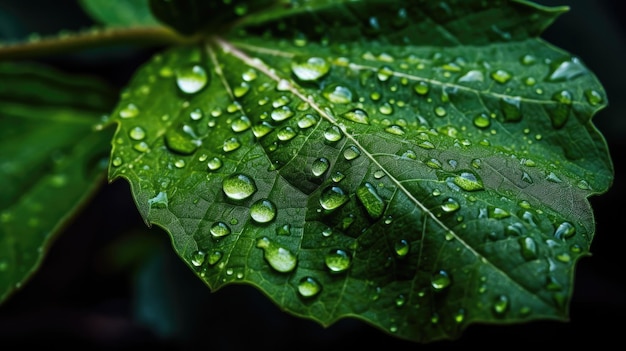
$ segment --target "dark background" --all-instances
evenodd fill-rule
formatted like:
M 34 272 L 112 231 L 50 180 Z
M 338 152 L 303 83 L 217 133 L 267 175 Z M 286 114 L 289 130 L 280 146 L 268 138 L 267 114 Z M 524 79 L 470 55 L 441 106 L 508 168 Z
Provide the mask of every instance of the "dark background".
M 470 347 L 498 349 L 514 346 L 542 347 L 553 346 L 565 349 L 590 343 L 602 348 L 622 344 L 620 332 L 624 329 L 626 312 L 624 221 L 626 194 L 624 187 L 624 159 L 626 128 L 626 102 L 624 98 L 626 77 L 625 23 L 620 21 L 620 1 L 565 0 L 561 1 L 543 0 L 538 2 L 545 5 L 570 5 L 571 11 L 561 16 L 543 36 L 547 41 L 579 57 L 598 77 L 608 93 L 609 106 L 594 117 L 594 122 L 606 138 L 615 164 L 615 181 L 608 193 L 589 198 L 597 219 L 596 234 L 591 249 L 592 255 L 578 262 L 569 322 L 538 321 L 525 324 L 504 326 L 472 325 L 456 340 L 421 345 L 394 338 L 357 320 L 343 320 L 326 329 L 311 321 L 298 318 L 281 311 L 257 290 L 246 285 L 232 285 L 211 294 L 174 253 L 166 234 L 158 228 L 148 229 L 140 218 L 125 181 L 116 181 L 97 194 L 77 219 L 54 242 L 41 268 L 25 286 L 0 307 L 0 349 L 9 350 L 9 346 L 84 347 L 90 350 L 113 350 L 140 347 L 174 350 L 197 348 L 216 350 L 238 350 L 243 348 L 306 349 L 327 350 L 379 345 L 385 349 L 411 349 L 434 350 Z M 79 29 L 91 23 L 74 1 L 23 0 L 17 1 L 0 0 L 0 40 L 23 37 L 30 32 L 54 33 L 61 29 Z M 120 49 L 48 59 L 49 63 L 69 72 L 99 74 L 118 87 L 124 86 L 134 70 L 151 55 L 150 50 L 141 51 Z

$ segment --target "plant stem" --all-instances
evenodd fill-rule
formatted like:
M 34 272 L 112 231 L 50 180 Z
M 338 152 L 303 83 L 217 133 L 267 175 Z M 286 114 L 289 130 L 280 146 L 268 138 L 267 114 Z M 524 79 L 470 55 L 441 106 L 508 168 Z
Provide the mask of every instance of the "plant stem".
M 124 44 L 134 44 L 142 46 L 155 46 L 190 43 L 199 40 L 194 37 L 183 37 L 170 29 L 162 26 L 111 28 L 92 28 L 84 31 L 41 38 L 32 38 L 27 41 L 11 44 L 0 44 L 0 61 L 7 60 L 34 58 L 79 51 L 90 48 Z

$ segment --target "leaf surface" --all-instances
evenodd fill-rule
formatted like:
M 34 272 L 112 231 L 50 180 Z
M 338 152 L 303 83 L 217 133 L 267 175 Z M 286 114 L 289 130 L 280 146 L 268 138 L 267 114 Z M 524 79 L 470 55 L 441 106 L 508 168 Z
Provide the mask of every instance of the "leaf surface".
M 152 14 L 147 0 L 131 0 L 119 1 L 97 0 L 79 0 L 80 4 L 87 14 L 91 16 L 97 22 L 111 26 L 129 26 L 148 25 L 146 26 L 158 25 L 159 23 Z
M 29 64 L 2 62 L 0 66 L 0 149 L 0 183 L 5 184 L 0 197 L 0 301 L 4 301 L 37 271 L 53 238 L 68 222 L 81 206 L 106 178 L 106 168 L 112 131 L 93 131 L 94 127 L 104 113 L 114 105 L 115 94 L 101 82 L 60 73 L 44 66 Z
M 586 198 L 607 191 L 613 179 L 613 170 L 604 139 L 591 122 L 591 117 L 607 104 L 604 89 L 581 60 L 537 38 L 564 8 L 548 9 L 524 2 L 464 1 L 442 3 L 393 1 L 345 2 L 312 1 L 300 6 L 286 7 L 242 18 L 231 32 L 209 38 L 197 45 L 177 47 L 158 55 L 138 70 L 112 117 L 118 123 L 109 174 L 111 180 L 121 177 L 129 180 L 138 209 L 147 223 L 161 226 L 171 235 L 176 251 L 212 290 L 234 283 L 254 284 L 285 311 L 329 325 L 346 316 L 360 319 L 400 338 L 421 342 L 457 338 L 470 323 L 508 323 L 542 319 L 567 320 L 576 262 L 588 254 L 594 231 L 593 212 Z

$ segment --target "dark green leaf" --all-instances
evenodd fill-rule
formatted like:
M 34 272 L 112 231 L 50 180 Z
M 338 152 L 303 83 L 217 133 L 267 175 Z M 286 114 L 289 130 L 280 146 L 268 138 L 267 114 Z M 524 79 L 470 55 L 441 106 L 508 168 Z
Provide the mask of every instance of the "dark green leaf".
M 0 152 L 0 183 L 5 185 L 0 196 L 0 301 L 4 300 L 24 283 L 38 269 L 53 238 L 71 218 L 99 185 L 103 184 L 112 131 L 94 131 L 94 127 L 102 115 L 114 104 L 115 94 L 99 81 L 61 74 L 47 67 L 3 62 L 0 66 Z
M 329 325 L 345 316 L 361 319 L 398 337 L 420 342 L 456 338 L 471 323 L 509 323 L 543 319 L 567 320 L 576 262 L 588 254 L 595 228 L 588 196 L 605 192 L 612 183 L 613 169 L 604 139 L 590 120 L 607 103 L 603 88 L 581 60 L 536 38 L 562 9 L 549 9 L 522 2 L 476 1 L 438 2 L 308 2 L 301 7 L 258 14 L 262 20 L 242 20 L 232 34 L 211 38 L 196 46 L 177 47 L 155 57 L 137 72 L 112 117 L 118 122 L 109 177 L 129 180 L 138 208 L 147 223 L 161 226 L 171 235 L 176 251 L 212 290 L 234 282 L 256 285 L 285 311 Z M 365 23 L 376 24 L 376 33 L 369 33 Z M 305 30 L 320 27 L 318 35 Z

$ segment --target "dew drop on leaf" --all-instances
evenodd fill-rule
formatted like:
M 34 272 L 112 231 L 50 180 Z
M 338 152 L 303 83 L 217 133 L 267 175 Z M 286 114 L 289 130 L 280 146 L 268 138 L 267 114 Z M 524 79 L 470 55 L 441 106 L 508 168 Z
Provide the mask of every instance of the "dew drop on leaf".
M 286 106 L 281 106 L 274 109 L 271 113 L 271 117 L 274 121 L 278 122 L 283 121 L 293 116 L 295 113 L 290 107 L 285 105 Z
M 223 179 L 222 185 L 223 191 L 228 198 L 235 200 L 241 200 L 245 199 L 249 197 L 256 192 L 257 188 L 255 183 L 253 179 L 246 175 L 242 174 L 233 174 Z
M 439 271 L 433 274 L 431 278 L 431 285 L 435 291 L 440 291 L 450 286 L 451 282 L 451 279 L 447 271 L 443 270 L 439 270 Z
M 297 58 L 292 61 L 291 66 L 292 71 L 296 77 L 302 81 L 315 81 L 321 78 L 326 75 L 329 71 L 331 67 L 330 63 L 323 58 L 319 57 L 310 57 L 308 58 Z
M 344 149 L 343 154 L 344 158 L 349 161 L 352 160 L 353 160 L 360 156 L 361 152 L 360 151 L 356 146 L 352 145 L 351 145 Z
M 336 84 L 330 84 L 323 89 L 322 94 L 327 100 L 333 103 L 342 104 L 346 104 L 352 102 L 355 97 L 352 91 L 347 87 L 342 85 Z
M 327 141 L 334 142 L 341 140 L 343 134 L 342 133 L 341 129 L 338 127 L 333 125 L 326 129 L 324 133 L 324 137 Z
M 455 199 L 451 198 L 447 198 L 441 206 L 441 208 L 443 211 L 448 213 L 456 211 L 460 208 L 460 205 Z
M 282 141 L 287 141 L 293 139 L 297 134 L 297 132 L 292 128 L 288 126 L 279 130 L 277 134 L 278 139 Z
M 462 189 L 466 191 L 476 191 L 483 190 L 484 186 L 482 181 L 477 175 L 472 172 L 468 171 L 461 172 L 453 178 L 453 182 Z
M 369 117 L 366 111 L 357 108 L 346 112 L 341 115 L 341 117 L 342 117 L 353 122 L 363 124 L 369 124 Z
M 217 222 L 216 222 L 211 226 L 210 231 L 211 235 L 215 238 L 220 238 L 230 234 L 231 230 L 227 224 L 223 222 L 219 221 Z
M 306 114 L 299 119 L 297 123 L 298 127 L 302 129 L 306 129 L 311 127 L 317 123 L 317 119 L 314 115 L 310 114 Z
M 138 126 L 136 126 L 129 131 L 129 137 L 134 140 L 138 141 L 142 140 L 146 137 L 146 133 L 144 129 Z
M 237 138 L 233 137 L 226 139 L 223 144 L 223 151 L 227 152 L 231 152 L 236 150 L 241 146 L 241 142 Z
M 250 215 L 253 220 L 257 223 L 267 223 L 271 221 L 275 218 L 277 211 L 276 207 L 274 203 L 267 199 L 260 199 L 251 205 L 250 210 Z
M 421 81 L 414 85 L 414 91 L 419 95 L 427 95 L 430 89 L 428 83 L 424 82 L 425 81 Z
M 348 201 L 349 197 L 340 186 L 329 186 L 322 191 L 319 200 L 320 205 L 326 210 L 334 210 L 338 208 Z
M 298 284 L 298 292 L 301 296 L 306 298 L 315 296 L 315 295 L 319 294 L 322 288 L 321 284 L 317 280 L 312 277 L 307 276 L 302 278 L 301 279 Z
M 201 266 L 204 262 L 206 257 L 206 252 L 202 251 L 203 250 L 200 250 L 193 252 L 191 256 L 191 262 L 193 266 L 197 267 Z
M 316 177 L 320 177 L 322 175 L 329 169 L 330 163 L 328 159 L 322 157 L 317 159 L 313 161 L 311 168 L 311 170 L 312 174 Z
M 279 272 L 284 273 L 292 271 L 297 266 L 297 257 L 290 251 L 271 241 L 266 237 L 261 237 L 257 242 L 256 247 L 263 249 L 265 259 L 273 269 Z
M 401 258 L 406 256 L 409 252 L 409 243 L 404 239 L 402 239 L 395 242 L 394 247 L 395 253 L 397 257 Z
M 208 84 L 209 80 L 209 76 L 206 71 L 201 65 L 195 64 L 190 64 L 180 67 L 176 72 L 176 83 L 178 87 L 183 93 L 190 94 L 194 94 L 200 91 Z
M 120 117 L 125 119 L 129 118 L 133 118 L 139 115 L 139 109 L 135 104 L 131 103 L 129 103 L 123 108 L 119 111 L 119 113 Z
M 335 249 L 330 252 L 326 255 L 324 260 L 327 267 L 332 273 L 340 273 L 345 271 L 349 268 L 351 263 L 351 259 L 347 252 L 343 250 L 339 249 Z
M 222 163 L 221 159 L 220 159 L 216 157 L 213 158 L 207 162 L 207 166 L 208 170 L 213 171 L 217 170 L 222 167 Z
M 575 234 L 576 230 L 576 229 L 571 223 L 567 222 L 562 222 L 557 228 L 554 233 L 554 237 L 558 238 L 559 239 L 566 239 L 571 237 Z
M 497 70 L 493 72 L 492 71 L 491 77 L 497 82 L 501 84 L 507 83 L 512 77 L 512 75 L 508 72 L 504 70 Z
M 521 237 L 518 239 L 521 251 L 522 256 L 527 260 L 533 260 L 537 258 L 537 245 L 534 239 L 530 237 Z

